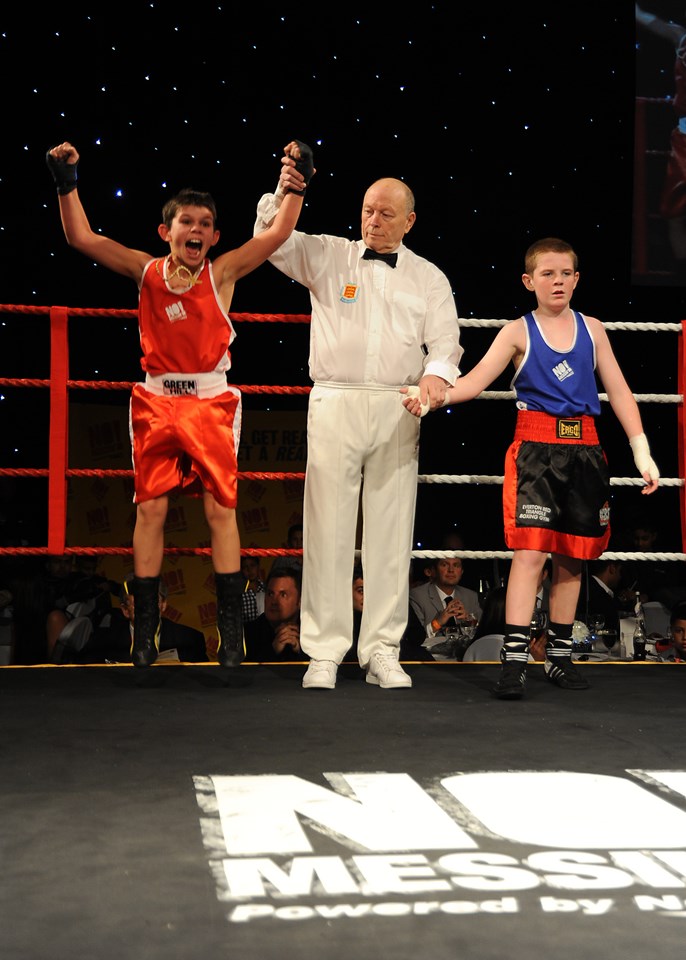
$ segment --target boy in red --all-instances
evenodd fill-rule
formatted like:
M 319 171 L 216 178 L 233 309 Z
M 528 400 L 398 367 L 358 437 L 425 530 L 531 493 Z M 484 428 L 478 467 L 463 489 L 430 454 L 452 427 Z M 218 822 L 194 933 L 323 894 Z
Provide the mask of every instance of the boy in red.
M 236 335 L 228 315 L 236 281 L 259 266 L 289 237 L 297 222 L 306 186 L 314 171 L 311 151 L 306 145 L 293 140 L 284 151 L 295 160 L 301 181 L 286 194 L 279 215 L 269 229 L 211 262 L 205 257 L 219 239 L 214 201 L 209 194 L 186 189 L 165 204 L 158 232 L 170 252 L 161 258 L 127 247 L 91 229 L 77 191 L 78 152 L 67 141 L 49 150 L 46 159 L 57 187 L 61 217 L 67 243 L 91 259 L 135 281 L 139 290 L 139 324 L 145 382 L 134 385 L 129 409 L 137 511 L 133 538 L 135 617 L 132 659 L 134 666 L 147 667 L 155 661 L 159 647 L 160 619 L 158 601 L 169 493 L 179 487 L 191 496 L 202 496 L 209 529 L 217 596 L 218 660 L 224 666 L 238 666 L 244 657 L 241 599 L 244 583 L 240 570 L 240 544 L 235 512 L 237 500 L 237 453 L 241 422 L 240 391 L 228 385 L 226 374 L 231 364 L 229 347 Z
M 519 699 L 523 696 L 529 650 L 529 628 L 543 566 L 551 553 L 550 617 L 546 647 L 545 671 L 549 680 L 562 689 L 579 690 L 589 686 L 571 660 L 572 633 L 579 593 L 583 560 L 597 559 L 606 548 L 610 533 L 610 477 L 604 452 L 599 445 L 595 422 L 601 408 L 594 372 L 598 372 L 611 406 L 629 440 L 637 469 L 646 483 L 641 492 L 650 495 L 658 489 L 659 472 L 652 458 L 636 402 L 619 366 L 601 321 L 572 310 L 570 302 L 579 278 L 577 257 L 571 245 L 555 237 L 532 243 L 525 256 L 524 287 L 536 296 L 536 310 L 503 326 L 479 364 L 445 391 L 444 405 L 475 399 L 512 362 L 515 370 L 512 383 L 517 400 L 518 413 L 515 436 L 506 456 L 503 495 L 505 541 L 514 552 L 506 593 L 506 633 L 501 657 L 502 671 L 493 693 L 500 699 Z M 418 417 L 424 412 L 419 397 L 404 387 L 406 409 Z

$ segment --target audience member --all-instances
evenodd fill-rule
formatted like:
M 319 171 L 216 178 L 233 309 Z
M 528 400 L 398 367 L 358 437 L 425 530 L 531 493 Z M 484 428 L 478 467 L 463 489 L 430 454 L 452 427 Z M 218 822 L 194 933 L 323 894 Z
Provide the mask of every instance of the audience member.
M 483 609 L 474 633 L 473 643 L 484 636 L 488 636 L 493 634 L 504 635 L 505 631 L 505 607 L 506 587 L 497 587 L 490 590 L 485 599 Z
M 270 572 L 265 585 L 265 612 L 254 620 L 245 624 L 246 656 L 247 660 L 259 662 L 300 659 L 307 659 L 300 647 L 300 621 L 301 573 L 299 569 L 294 567 L 287 569 L 279 569 Z
M 672 609 L 670 615 L 670 628 L 669 637 L 666 642 L 656 641 L 656 654 L 662 661 L 686 662 L 686 602 L 682 601 L 676 604 Z
M 466 586 L 476 591 L 480 581 L 488 581 L 493 575 L 492 560 L 484 559 L 470 559 L 461 583 L 462 586 Z M 443 551 L 463 551 L 471 549 L 467 535 L 454 523 L 441 537 L 439 549 Z
M 160 659 L 164 653 L 175 651 L 179 660 L 183 662 L 200 663 L 208 661 L 205 637 L 202 632 L 185 624 L 170 619 L 166 614 L 168 607 L 168 592 L 165 581 L 160 579 L 159 604 L 161 620 L 160 645 Z M 133 577 L 129 577 L 120 595 L 120 613 L 128 628 L 128 649 L 121 659 L 129 663 L 135 616 L 135 600 L 131 588 Z M 114 630 L 117 626 L 117 621 L 113 614 Z
M 302 572 L 303 560 L 302 554 L 278 557 L 272 562 L 271 573 L 281 570 L 286 570 L 294 568 Z M 286 549 L 291 550 L 303 550 L 303 527 L 302 523 L 294 523 L 289 527 L 286 540 Z
M 357 640 L 359 635 L 364 603 L 364 580 L 362 567 L 360 564 L 356 564 L 353 571 L 352 586 L 353 622 L 353 646 L 355 651 L 352 655 L 356 657 Z
M 55 590 L 52 609 L 47 612 L 46 625 L 47 657 L 50 662 L 61 663 L 68 650 L 81 650 L 87 645 L 96 630 L 109 628 L 112 609 L 111 592 L 118 592 L 119 586 L 97 571 L 97 557 L 79 556 L 72 562 L 72 557 L 50 557 L 48 582 Z
M 14 651 L 13 662 L 19 664 L 46 663 L 46 617 L 53 607 L 56 590 L 52 583 L 54 579 L 51 574 L 51 558 L 42 556 L 22 556 L 13 558 L 15 563 L 6 566 L 6 577 L 3 585 L 11 592 L 13 600 L 14 635 Z M 71 564 L 71 560 L 63 575 L 69 575 Z M 58 585 L 61 591 L 64 584 L 60 581 Z
M 241 556 L 241 570 L 245 583 L 242 600 L 243 623 L 254 620 L 264 612 L 265 586 L 264 582 L 261 578 L 260 561 L 258 557 L 248 556 Z
M 654 601 L 660 602 L 670 609 L 678 603 L 686 600 L 686 582 L 683 571 L 683 564 L 673 561 L 653 559 L 627 561 L 623 569 L 623 583 L 618 596 L 624 609 L 633 609 L 637 589 L 643 603 Z M 658 525 L 649 517 L 643 516 L 636 520 L 625 535 L 625 550 L 643 553 L 668 553 L 662 545 Z
M 2 584 L 0 591 L 0 665 L 7 665 L 14 662 L 15 633 L 13 602 L 13 596 L 11 591 Z
M 425 637 L 422 645 L 430 651 L 432 647 L 444 642 L 447 633 L 457 630 L 457 620 L 477 625 L 482 613 L 476 592 L 459 585 L 463 571 L 463 564 L 461 558 L 439 558 L 430 561 L 425 569 L 429 578 L 428 582 L 413 588 L 410 592 L 410 602 L 411 608 L 423 628 Z
M 423 645 L 425 638 L 425 631 L 411 607 L 408 610 L 408 624 L 400 642 L 399 660 L 404 662 L 415 661 L 430 661 L 434 659 L 427 649 Z M 354 661 L 358 660 L 357 643 L 361 625 L 364 606 L 364 578 L 361 564 L 356 564 L 354 568 L 352 582 L 353 628 L 353 644 L 345 658 Z
M 618 590 L 622 581 L 622 562 L 601 558 L 587 563 L 582 582 L 575 619 L 589 626 L 593 614 L 602 617 L 605 629 L 617 631 L 619 636 L 622 607 L 618 595 Z
M 287 542 L 288 549 L 299 550 L 303 550 L 303 527 L 302 523 L 296 523 L 291 525 L 288 531 Z M 302 567 L 302 557 L 296 557 L 295 559 Z
M 548 558 L 543 567 L 540 576 L 536 598 L 536 608 L 544 613 L 548 616 L 550 611 L 550 593 L 552 569 L 552 561 Z
M 506 632 L 505 605 L 506 587 L 497 587 L 491 589 L 485 597 L 483 608 L 471 642 L 462 656 L 464 660 L 498 660 Z
M 491 589 L 484 602 L 483 612 L 475 631 L 473 639 L 464 655 L 465 660 L 498 660 L 506 632 L 506 586 Z M 529 640 L 529 659 L 541 662 L 545 660 L 546 627 L 548 622 L 544 619 L 536 620 L 532 618 Z
M 90 630 L 84 627 L 82 618 L 76 618 L 74 629 L 65 631 L 52 662 L 67 663 L 130 663 L 135 617 L 135 600 L 132 591 L 133 575 L 130 575 L 120 589 L 118 609 L 113 609 L 107 621 Z M 177 659 L 182 662 L 199 663 L 208 661 L 205 638 L 202 632 L 187 625 L 172 620 L 165 616 L 168 604 L 168 591 L 165 582 L 161 578 L 158 599 L 161 623 L 158 659 Z

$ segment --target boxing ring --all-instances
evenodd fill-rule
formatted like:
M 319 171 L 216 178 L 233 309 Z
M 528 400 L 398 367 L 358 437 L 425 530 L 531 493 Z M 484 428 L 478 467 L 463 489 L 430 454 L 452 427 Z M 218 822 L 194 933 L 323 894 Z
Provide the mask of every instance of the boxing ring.
M 71 308 L 62 306 L 38 307 L 0 304 L 0 314 L 29 315 L 48 318 L 50 346 L 50 375 L 48 379 L 1 377 L 0 388 L 48 390 L 50 404 L 48 458 L 47 466 L 16 468 L 0 465 L 0 477 L 47 477 L 47 539 L 45 545 L 24 547 L 0 547 L 0 556 L 45 555 L 132 556 L 132 546 L 66 545 L 68 484 L 71 479 L 87 477 L 112 478 L 132 478 L 133 470 L 75 469 L 69 467 L 69 406 L 71 397 L 78 391 L 130 391 L 134 383 L 129 381 L 75 380 L 70 378 L 69 343 L 69 320 L 78 317 L 136 320 L 135 310 Z M 609 322 L 604 325 L 609 332 L 676 338 L 678 393 L 634 393 L 638 404 L 665 404 L 677 410 L 678 477 L 661 477 L 659 486 L 679 488 L 679 516 L 674 518 L 681 531 L 681 552 L 605 552 L 607 559 L 679 561 L 686 560 L 686 503 L 684 490 L 686 435 L 683 401 L 686 372 L 683 344 L 686 321 L 675 323 Z M 503 485 L 501 475 L 420 473 L 418 480 L 419 485 L 456 485 L 465 486 Z M 242 324 L 266 324 L 272 328 L 290 324 L 309 324 L 309 314 L 267 314 L 233 313 L 230 318 L 239 330 Z M 416 550 L 411 553 L 414 560 L 449 556 L 476 559 L 510 560 L 513 552 L 506 550 Z M 311 389 L 309 385 L 293 386 L 239 384 L 242 395 L 306 396 Z M 304 471 L 240 471 L 239 480 L 269 482 L 281 480 L 304 481 Z M 502 319 L 459 318 L 463 343 L 468 345 L 469 329 L 498 329 L 508 321 Z M 302 551 L 279 548 L 244 548 L 241 554 L 259 557 L 298 556 Z M 512 391 L 484 391 L 470 406 L 474 411 L 474 403 L 511 402 L 514 396 Z M 210 556 L 210 547 L 165 547 L 166 556 Z M 641 487 L 644 481 L 638 476 L 612 476 L 612 486 Z M 607 394 L 600 394 L 601 402 L 607 403 Z M 628 369 L 627 378 L 631 383 L 631 373 Z
M 531 664 L 526 698 L 515 704 L 489 698 L 497 664 L 433 662 L 407 664 L 413 688 L 387 692 L 367 684 L 357 664 L 341 664 L 335 691 L 302 691 L 302 664 L 244 664 L 227 677 L 212 663 L 136 671 L 128 665 L 13 665 L 0 669 L 0 848 L 3 858 L 3 904 L 12 921 L 0 926 L 0 954 L 10 960 L 79 956 L 141 960 L 241 957 L 245 960 L 414 958 L 487 960 L 503 954 L 523 960 L 534 952 L 569 960 L 602 947 L 604 960 L 648 954 L 659 942 L 661 958 L 681 957 L 686 913 L 686 784 L 682 745 L 686 706 L 678 663 L 589 663 L 590 691 L 562 691 L 545 680 L 541 664 Z M 0 313 L 34 313 L 49 320 L 51 359 L 48 379 L 2 378 L 0 387 L 48 391 L 50 402 L 48 462 L 29 470 L 0 466 L 0 477 L 43 478 L 49 487 L 47 539 L 41 546 L 0 548 L 2 556 L 126 553 L 129 547 L 66 545 L 67 486 L 74 477 L 129 477 L 131 472 L 69 468 L 68 403 L 78 391 L 129 391 L 132 383 L 70 379 L 67 333 L 72 316 L 134 318 L 135 312 L 9 306 Z M 670 405 L 678 420 L 679 476 L 659 481 L 679 492 L 674 521 L 684 538 L 683 324 L 606 324 L 621 336 L 677 338 L 679 394 L 639 394 L 639 403 Z M 420 490 L 497 488 L 501 476 L 422 473 Z M 234 323 L 308 324 L 308 315 L 238 315 Z M 240 385 L 244 394 L 307 395 L 309 387 Z M 510 557 L 508 551 L 417 551 L 414 556 Z M 466 351 L 474 327 L 500 327 L 506 321 L 460 319 Z M 510 403 L 511 394 L 493 390 L 470 405 Z M 303 473 L 239 473 L 268 483 Z M 244 548 L 244 554 L 272 557 L 299 551 Z M 167 548 L 168 564 L 180 553 L 208 554 L 206 548 Z M 640 487 L 640 478 L 615 476 L 613 486 Z M 683 552 L 655 556 L 680 562 Z

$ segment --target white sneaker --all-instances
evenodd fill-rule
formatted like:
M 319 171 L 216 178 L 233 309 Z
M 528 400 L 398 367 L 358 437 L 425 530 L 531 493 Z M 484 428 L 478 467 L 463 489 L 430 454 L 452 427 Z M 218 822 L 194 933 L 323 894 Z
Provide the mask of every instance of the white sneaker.
M 303 688 L 313 688 L 334 689 L 336 685 L 337 669 L 338 665 L 335 661 L 311 659 L 308 667 L 303 679 L 302 684 Z
M 412 686 L 412 680 L 400 665 L 395 655 L 391 654 L 374 653 L 371 658 L 367 667 L 366 682 L 372 684 L 378 685 L 383 688 L 406 688 Z

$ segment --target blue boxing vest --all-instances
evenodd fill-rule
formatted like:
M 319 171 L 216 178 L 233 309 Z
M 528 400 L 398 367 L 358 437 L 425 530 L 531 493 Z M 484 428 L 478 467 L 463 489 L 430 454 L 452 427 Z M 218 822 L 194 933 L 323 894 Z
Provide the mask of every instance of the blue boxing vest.
M 597 416 L 600 412 L 600 402 L 594 373 L 596 364 L 595 344 L 582 314 L 574 311 L 575 332 L 571 348 L 567 351 L 554 350 L 545 340 L 532 312 L 524 316 L 527 343 L 524 357 L 511 381 L 511 387 L 516 393 L 516 405 L 518 409 L 544 412 L 559 417 Z

